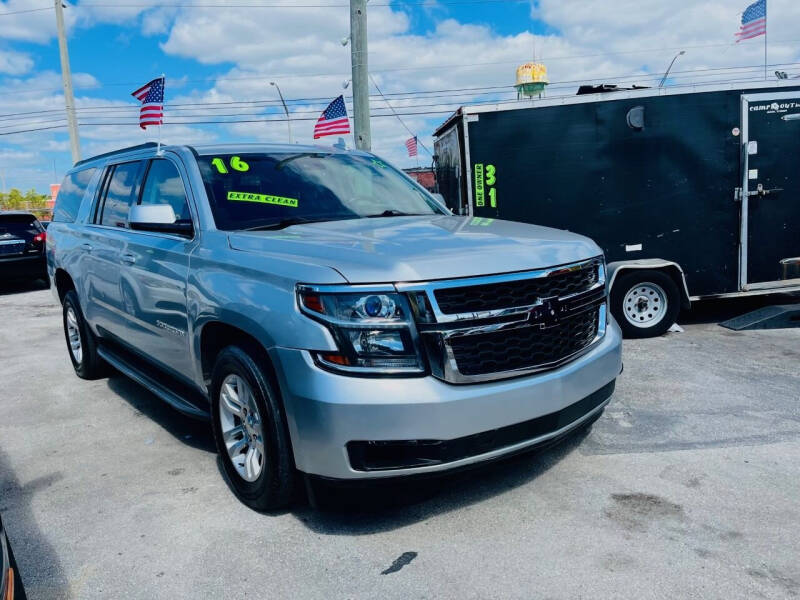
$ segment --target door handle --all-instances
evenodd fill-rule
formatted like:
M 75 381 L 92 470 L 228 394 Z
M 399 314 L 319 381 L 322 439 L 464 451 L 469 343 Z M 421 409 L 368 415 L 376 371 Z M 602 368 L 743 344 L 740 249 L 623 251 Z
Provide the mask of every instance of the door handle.
M 93 250 L 93 246 L 91 244 L 87 243 L 82 243 L 80 247 L 81 247 L 81 249 L 85 251 L 90 252 Z
M 136 259 L 134 255 L 129 253 L 124 253 L 121 257 L 121 261 L 126 264 L 130 264 L 131 265 L 135 263 Z

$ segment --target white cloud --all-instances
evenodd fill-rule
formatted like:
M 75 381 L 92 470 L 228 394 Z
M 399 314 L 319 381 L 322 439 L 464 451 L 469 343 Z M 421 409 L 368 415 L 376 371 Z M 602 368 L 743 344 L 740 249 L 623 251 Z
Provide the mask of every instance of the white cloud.
M 24 53 L 13 51 L 0 49 L 0 74 L 19 75 L 29 72 L 33 66 L 33 61 L 29 55 Z

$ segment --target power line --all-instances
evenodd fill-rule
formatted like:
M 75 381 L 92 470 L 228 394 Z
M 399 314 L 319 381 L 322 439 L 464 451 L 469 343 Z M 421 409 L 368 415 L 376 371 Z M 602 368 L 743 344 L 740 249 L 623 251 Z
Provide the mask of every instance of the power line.
M 226 124 L 249 123 L 281 122 L 285 122 L 286 118 L 271 118 L 267 119 L 261 119 L 226 121 L 211 120 L 203 121 L 173 121 L 165 122 L 165 125 L 176 124 Z M 60 129 L 66 128 L 66 122 L 60 125 L 56 125 L 45 127 L 20 130 L 8 132 L 0 132 L 0 136 L 37 131 Z M 129 122 L 97 123 L 78 123 L 82 126 L 132 126 L 137 124 L 136 120 Z M 397 113 L 404 116 L 417 115 L 451 114 L 452 110 L 443 110 L 441 111 L 429 111 Z M 317 117 L 301 117 L 299 118 L 292 118 L 292 121 L 317 121 Z M 381 118 L 382 117 L 394 117 L 394 114 L 382 114 L 380 115 L 371 115 L 371 117 Z
M 197 124 L 226 124 L 272 122 L 284 122 L 286 118 L 281 118 L 242 119 L 222 120 L 218 119 L 210 120 L 171 120 L 164 124 L 184 124 L 188 125 Z M 379 114 L 373 113 L 370 115 L 377 118 L 382 117 L 420 115 L 449 114 L 453 112 L 453 107 L 446 110 L 432 110 Z M 132 117 L 132 121 L 120 122 L 94 122 L 82 121 L 80 125 L 89 126 L 128 126 L 136 125 L 137 121 Z M 406 106 L 407 109 L 430 107 L 460 106 L 460 103 L 451 103 L 443 102 L 441 103 L 424 105 L 420 104 Z M 719 83 L 731 84 L 763 80 L 761 76 L 731 80 Z M 511 98 L 506 100 L 495 100 L 470 103 L 471 106 L 488 105 L 512 101 L 515 99 Z M 16 126 L 38 124 L 61 123 L 63 119 L 59 120 L 35 122 L 17 123 Z M 672 88 L 679 88 L 694 87 L 699 84 L 692 83 L 670 86 Z M 302 121 L 315 121 L 316 117 L 295 117 L 291 120 Z M 0 136 L 30 131 L 26 129 L 7 132 L 0 132 Z M 50 127 L 36 128 L 35 130 L 57 129 L 65 126 L 61 124 Z M 300 111 L 292 114 L 317 114 L 316 110 L 310 111 Z M 572 95 L 550 96 L 551 99 L 572 97 Z M 178 118 L 191 119 L 189 114 Z M 279 113 L 268 113 L 273 116 Z M 246 115 L 230 115 L 233 117 Z M 379 108 L 375 110 L 387 110 Z
M 482 96 L 511 93 L 511 84 L 499 86 L 487 86 L 429 90 L 413 90 L 372 95 L 373 98 L 385 98 L 390 96 L 399 101 Z M 240 112 L 228 116 L 246 115 L 244 110 L 253 109 L 279 107 L 279 100 L 244 100 L 238 101 L 204 102 L 168 104 L 164 105 L 171 113 L 196 110 L 236 110 Z M 746 73 L 762 69 L 764 65 L 749 65 L 678 71 L 673 72 L 673 79 L 678 80 L 686 78 L 694 79 Z M 632 73 L 619 76 L 609 76 L 571 80 L 557 81 L 550 84 L 549 90 L 562 89 L 596 81 L 626 81 L 643 82 L 660 78 L 661 74 L 649 73 Z M 85 117 L 110 115 L 138 111 L 140 105 L 132 104 L 118 105 L 91 105 L 75 109 Z M 64 111 L 60 108 L 4 114 L 0 115 L 0 121 L 14 119 L 23 116 L 39 115 L 43 117 Z M 287 98 L 286 102 L 294 107 L 321 104 L 328 101 L 330 97 L 308 97 L 306 98 Z M 791 63 L 775 63 L 769 66 L 773 68 L 789 69 L 799 66 L 800 62 Z M 291 111 L 296 114 L 308 111 Z
M 48 7 L 36 8 L 30 9 L 26 9 L 13 11 L 0 13 L 0 16 L 7 16 L 19 14 L 37 12 L 49 10 L 53 10 L 55 6 L 50 6 Z
M 236 4 L 207 2 L 202 3 L 108 3 L 81 2 L 81 6 L 88 7 L 114 7 L 137 8 L 285 8 L 298 9 L 313 8 L 347 8 L 350 4 L 283 4 L 279 3 L 261 4 Z M 419 1 L 407 1 L 402 4 L 409 6 L 450 6 L 484 4 L 522 4 L 530 0 L 421 0 Z M 388 7 L 396 6 L 389 2 L 369 3 L 373 7 L 377 6 Z

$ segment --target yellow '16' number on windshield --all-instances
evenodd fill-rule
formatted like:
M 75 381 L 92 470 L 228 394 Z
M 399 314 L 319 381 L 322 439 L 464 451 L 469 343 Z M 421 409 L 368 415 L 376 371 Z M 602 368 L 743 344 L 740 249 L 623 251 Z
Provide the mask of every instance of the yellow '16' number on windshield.
M 249 164 L 241 159 L 239 156 L 231 156 L 229 163 L 231 168 L 237 171 L 244 172 L 249 170 Z M 226 174 L 230 172 L 223 159 L 216 157 L 210 162 L 217 170 L 221 174 Z

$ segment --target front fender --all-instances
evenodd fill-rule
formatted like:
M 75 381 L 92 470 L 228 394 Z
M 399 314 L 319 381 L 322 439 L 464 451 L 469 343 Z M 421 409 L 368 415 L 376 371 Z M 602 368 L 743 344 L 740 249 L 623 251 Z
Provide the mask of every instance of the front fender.
M 295 289 L 297 282 L 310 280 L 322 283 L 345 283 L 344 279 L 331 268 L 316 266 L 308 270 L 306 265 L 281 263 L 273 265 L 269 272 L 265 272 L 263 259 L 251 254 L 231 250 L 225 253 L 230 260 L 214 260 L 208 254 L 192 255 L 187 286 L 187 310 L 189 318 L 189 331 L 197 381 L 202 381 L 201 352 L 201 333 L 204 326 L 211 322 L 221 322 L 245 331 L 259 341 L 266 350 L 276 347 L 335 351 L 337 347 L 328 328 L 302 314 L 297 306 Z

